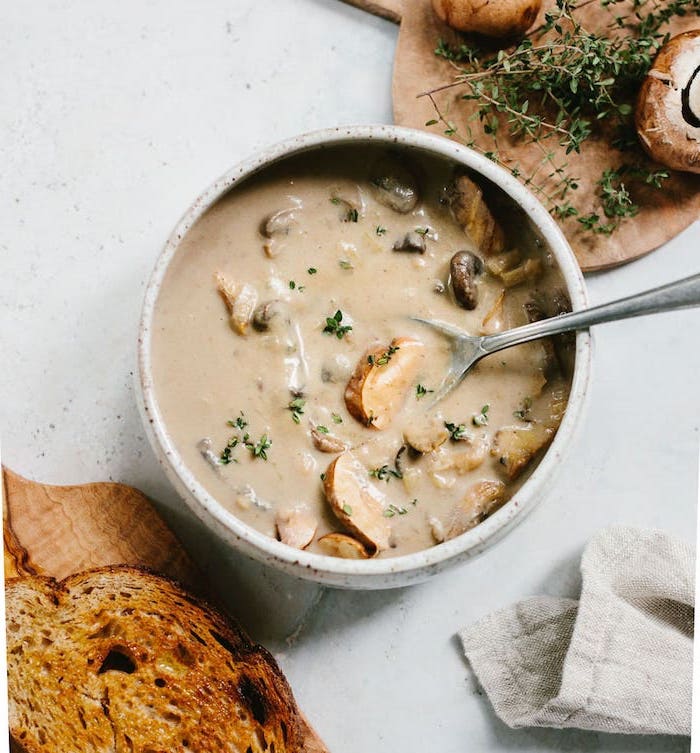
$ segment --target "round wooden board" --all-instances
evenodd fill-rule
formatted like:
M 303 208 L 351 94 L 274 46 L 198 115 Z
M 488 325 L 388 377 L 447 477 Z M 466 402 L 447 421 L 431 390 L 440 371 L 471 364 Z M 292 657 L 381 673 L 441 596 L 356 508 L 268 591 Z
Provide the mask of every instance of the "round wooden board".
M 401 25 L 394 64 L 393 81 L 394 120 L 397 124 L 443 134 L 444 125 L 425 126 L 426 122 L 436 118 L 436 112 L 428 97 L 417 96 L 448 83 L 455 73 L 450 63 L 433 54 L 439 38 L 455 43 L 460 37 L 437 18 L 429 0 L 344 0 L 351 4 Z M 639 257 L 659 247 L 700 217 L 700 176 L 676 172 L 666 183 L 663 191 L 654 190 L 638 191 L 634 196 L 641 209 L 637 217 L 626 221 L 610 236 L 598 235 L 585 231 L 575 219 L 563 221 L 561 225 L 584 271 L 594 271 L 614 267 Z M 584 155 L 569 154 L 566 158 L 571 173 L 580 179 L 575 203 L 586 213 L 595 209 L 595 184 L 604 169 L 624 163 L 624 156 L 603 140 L 586 143 Z M 515 144 L 505 136 L 499 136 L 498 148 L 502 159 L 516 165 L 527 175 L 541 162 L 542 153 L 535 145 Z M 458 87 L 438 93 L 435 97 L 441 111 L 458 126 L 465 123 L 475 109 L 475 104 L 461 100 Z M 579 16 L 588 28 L 602 28 L 604 19 L 610 20 L 609 12 L 595 2 L 579 11 Z M 674 34 L 700 26 L 700 18 L 689 17 L 675 21 L 669 29 Z M 493 138 L 481 135 L 475 127 L 474 138 L 485 149 L 494 149 Z M 545 0 L 543 11 L 556 5 L 554 0 Z M 548 149 L 557 148 L 548 142 Z

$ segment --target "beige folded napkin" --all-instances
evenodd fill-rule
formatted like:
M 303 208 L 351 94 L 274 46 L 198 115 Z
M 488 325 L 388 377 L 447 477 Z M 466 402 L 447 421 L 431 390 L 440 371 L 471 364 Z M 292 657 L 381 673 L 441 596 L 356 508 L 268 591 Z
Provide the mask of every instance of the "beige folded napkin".
M 608 732 L 690 734 L 694 600 L 694 552 L 687 544 L 661 532 L 613 526 L 598 533 L 586 546 L 581 565 L 583 580 L 580 601 L 542 596 L 531 598 L 489 616 L 459 633 L 465 654 L 499 717 L 510 726 L 572 727 Z

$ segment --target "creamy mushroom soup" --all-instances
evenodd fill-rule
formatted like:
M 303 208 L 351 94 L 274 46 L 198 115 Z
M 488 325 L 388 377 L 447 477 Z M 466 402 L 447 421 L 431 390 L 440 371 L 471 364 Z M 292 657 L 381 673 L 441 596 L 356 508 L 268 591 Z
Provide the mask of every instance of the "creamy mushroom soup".
M 519 346 L 483 359 L 454 391 L 435 406 L 432 400 L 450 360 L 447 340 L 411 316 L 441 320 L 474 333 L 492 333 L 563 312 L 569 307 L 560 273 L 525 216 L 497 190 L 446 161 L 371 148 L 336 148 L 287 159 L 242 183 L 217 202 L 188 232 L 168 269 L 156 306 L 152 345 L 155 390 L 160 411 L 183 460 L 213 497 L 247 524 L 294 547 L 345 557 L 396 556 L 433 546 L 466 532 L 500 507 L 517 491 L 553 438 L 566 405 L 573 360 L 573 339 L 566 336 Z

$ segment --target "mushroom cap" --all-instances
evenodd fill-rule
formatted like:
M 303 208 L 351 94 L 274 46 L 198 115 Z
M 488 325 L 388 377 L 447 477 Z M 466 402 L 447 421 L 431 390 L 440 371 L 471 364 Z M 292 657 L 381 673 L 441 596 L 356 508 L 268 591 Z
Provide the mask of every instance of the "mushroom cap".
M 498 0 L 494 3 L 487 0 L 432 0 L 433 7 L 439 18 L 453 28 L 465 32 L 472 32 L 494 38 L 511 38 L 524 34 L 534 22 L 541 8 L 542 0 Z
M 661 48 L 641 87 L 638 97 L 635 117 L 637 132 L 642 145 L 651 158 L 673 169 L 691 172 L 700 173 L 700 29 L 677 35 Z

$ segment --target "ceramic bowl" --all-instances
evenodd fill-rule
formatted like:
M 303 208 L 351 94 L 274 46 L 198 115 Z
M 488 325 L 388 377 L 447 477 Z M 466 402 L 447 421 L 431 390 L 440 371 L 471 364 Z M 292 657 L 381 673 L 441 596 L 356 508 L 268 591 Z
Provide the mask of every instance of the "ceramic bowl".
M 587 306 L 585 285 L 575 257 L 556 223 L 534 195 L 507 172 L 483 156 L 450 140 L 420 131 L 384 125 L 335 128 L 306 134 L 265 149 L 234 167 L 205 190 L 186 212 L 172 233 L 158 259 L 147 289 L 141 321 L 138 347 L 139 365 L 139 405 L 150 441 L 170 481 L 196 515 L 229 544 L 244 553 L 290 574 L 332 586 L 361 589 L 376 589 L 403 586 L 422 581 L 444 569 L 470 558 L 491 546 L 522 520 L 552 486 L 554 475 L 580 423 L 588 387 L 591 362 L 591 343 L 589 332 L 579 332 L 576 337 L 575 369 L 568 407 L 555 439 L 534 471 L 510 501 L 479 525 L 463 535 L 434 547 L 407 555 L 384 559 L 348 560 L 294 549 L 255 530 L 237 518 L 207 492 L 183 461 L 174 444 L 160 410 L 152 376 L 151 337 L 154 310 L 164 276 L 185 234 L 213 204 L 233 187 L 252 175 L 289 156 L 340 145 L 356 146 L 359 152 L 367 144 L 382 144 L 411 151 L 416 150 L 448 159 L 477 173 L 496 185 L 524 210 L 558 263 L 574 310 Z

